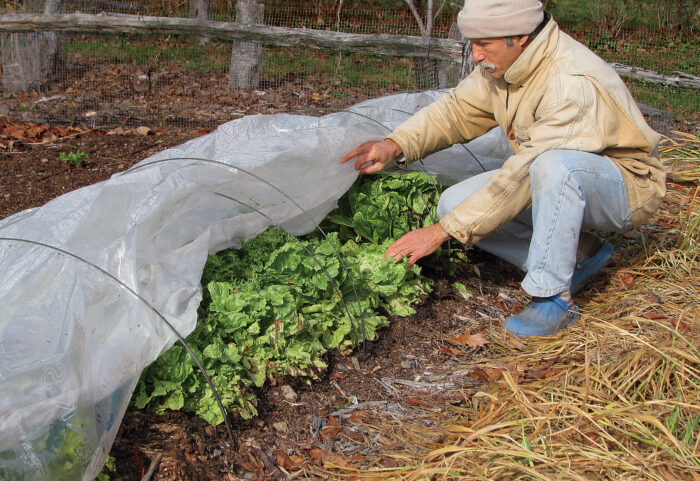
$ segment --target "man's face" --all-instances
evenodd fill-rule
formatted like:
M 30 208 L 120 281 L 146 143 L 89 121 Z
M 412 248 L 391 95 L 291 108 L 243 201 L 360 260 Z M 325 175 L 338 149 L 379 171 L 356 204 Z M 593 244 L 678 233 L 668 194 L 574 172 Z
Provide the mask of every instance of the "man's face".
M 529 37 L 528 35 L 512 37 L 513 46 L 507 46 L 505 38 L 470 39 L 472 43 L 472 53 L 474 61 L 479 64 L 484 68 L 495 78 L 502 78 L 508 69 L 522 53 Z

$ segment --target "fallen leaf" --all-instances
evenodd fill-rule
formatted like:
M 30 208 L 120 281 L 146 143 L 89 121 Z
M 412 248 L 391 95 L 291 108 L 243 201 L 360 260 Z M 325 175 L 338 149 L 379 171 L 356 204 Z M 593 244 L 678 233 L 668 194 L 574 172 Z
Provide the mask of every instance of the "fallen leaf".
M 275 430 L 282 433 L 286 433 L 288 430 L 288 426 L 286 422 L 284 421 L 281 421 L 273 423 L 273 426 Z
M 676 329 L 685 330 L 689 330 L 689 328 L 687 324 L 683 322 L 678 319 L 672 319 L 668 322 Z
M 488 342 L 481 333 L 473 334 L 472 336 L 470 328 L 466 333 L 458 336 L 452 339 L 453 342 L 460 345 L 468 345 L 473 348 L 484 347 Z
M 398 466 L 398 464 L 395 459 L 387 456 L 384 456 L 384 464 L 386 467 L 393 468 Z
M 439 352 L 449 355 L 454 356 L 460 354 L 461 354 L 461 352 L 453 348 L 446 346 L 439 348 Z
M 358 422 L 362 422 L 368 419 L 368 415 L 365 413 L 361 411 L 355 411 L 348 417 L 348 421 L 357 423 Z
M 107 131 L 107 135 L 126 135 L 126 133 L 127 133 L 123 127 L 119 126 L 119 127 L 114 128 Z
M 23 128 L 15 126 L 11 126 L 11 127 L 4 129 L 4 134 L 14 138 L 17 140 L 26 140 L 26 130 Z
M 537 369 L 531 372 L 527 372 L 525 377 L 528 379 L 544 379 L 556 375 L 564 369 L 558 368 L 548 369 Z
M 283 451 L 279 449 L 274 451 L 275 459 L 276 464 L 281 467 L 288 470 L 292 470 L 294 468 L 298 468 L 298 465 Z
M 469 377 L 480 380 L 488 382 L 494 382 L 500 378 L 505 369 L 481 368 L 476 368 L 468 374 Z
M 660 313 L 654 311 L 650 311 L 642 314 L 641 317 L 643 317 L 647 319 L 656 320 L 665 319 L 668 317 Z
M 340 434 L 350 439 L 357 441 L 364 441 L 364 437 L 359 433 L 351 430 L 347 428 L 343 428 L 343 429 Z
M 333 417 L 329 417 L 326 424 L 319 433 L 319 437 L 324 441 L 326 441 L 335 437 L 343 430 L 342 423 Z
M 149 127 L 145 126 L 140 126 L 136 128 L 136 132 L 138 135 L 145 136 L 149 135 L 153 132 L 152 131 Z
M 622 288 L 629 289 L 635 284 L 635 279 L 633 275 L 628 272 L 623 271 L 619 271 L 612 276 L 611 280 L 614 285 Z
M 401 444 L 396 441 L 394 441 L 382 436 L 382 437 L 378 438 L 377 441 L 379 443 L 386 447 L 391 449 L 395 449 L 401 446 Z
M 309 450 L 309 455 L 312 463 L 314 464 L 321 465 L 323 461 L 323 456 L 324 454 L 322 450 L 317 448 L 316 448 Z

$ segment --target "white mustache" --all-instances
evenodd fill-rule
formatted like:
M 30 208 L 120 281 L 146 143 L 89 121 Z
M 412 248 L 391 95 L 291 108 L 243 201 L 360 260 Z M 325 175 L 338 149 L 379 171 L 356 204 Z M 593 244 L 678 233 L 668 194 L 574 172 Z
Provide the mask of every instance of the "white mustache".
M 494 70 L 496 69 L 496 66 L 494 64 L 482 61 L 483 62 L 479 62 L 476 64 L 484 68 Z

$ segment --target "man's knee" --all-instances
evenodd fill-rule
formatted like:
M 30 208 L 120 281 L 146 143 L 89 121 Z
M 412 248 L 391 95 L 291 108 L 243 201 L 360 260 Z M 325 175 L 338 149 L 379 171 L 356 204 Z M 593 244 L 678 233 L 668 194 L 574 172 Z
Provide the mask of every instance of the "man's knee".
M 555 150 L 545 152 L 539 155 L 530 165 L 529 170 L 530 182 L 533 187 L 543 187 L 551 183 L 558 184 L 568 176 L 571 171 L 563 160 L 560 151 Z
M 440 197 L 437 209 L 437 214 L 440 219 L 446 215 L 464 200 L 469 197 L 481 187 L 485 184 L 495 171 L 490 171 L 485 173 L 479 174 L 466 180 L 452 186 L 445 190 Z
M 437 208 L 437 216 L 441 219 L 457 206 L 459 203 L 467 197 L 457 188 L 458 184 L 445 190 L 440 196 Z

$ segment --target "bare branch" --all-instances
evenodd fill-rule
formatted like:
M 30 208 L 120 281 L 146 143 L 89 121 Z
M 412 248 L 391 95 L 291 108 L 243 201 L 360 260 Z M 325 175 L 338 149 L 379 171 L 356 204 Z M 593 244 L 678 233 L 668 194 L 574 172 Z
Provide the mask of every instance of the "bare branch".
M 415 18 L 420 30 L 423 37 L 426 37 L 426 29 L 423 21 L 412 0 L 404 0 L 408 6 Z

